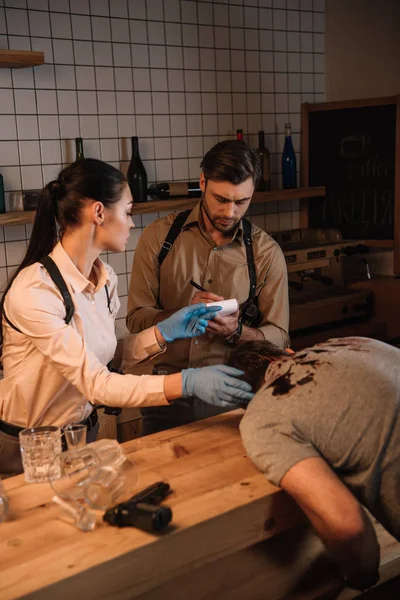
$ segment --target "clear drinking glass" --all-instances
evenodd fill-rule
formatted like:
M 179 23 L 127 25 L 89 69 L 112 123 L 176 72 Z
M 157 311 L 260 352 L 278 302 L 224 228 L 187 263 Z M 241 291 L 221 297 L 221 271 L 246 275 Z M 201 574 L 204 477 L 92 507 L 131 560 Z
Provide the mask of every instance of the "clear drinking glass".
M 96 515 L 91 511 L 86 499 L 86 490 L 99 468 L 99 460 L 96 454 L 89 449 L 88 445 L 80 449 L 63 452 L 59 460 L 51 465 L 48 473 L 50 485 L 55 493 L 53 501 L 63 509 L 62 518 L 71 521 L 80 529 L 84 531 L 90 531 L 94 529 L 96 522 Z
M 54 471 L 53 476 L 57 477 L 57 470 L 56 465 L 59 460 L 62 451 L 61 438 L 61 432 L 60 427 L 50 426 L 23 429 L 19 434 L 19 439 L 25 479 L 28 483 L 32 483 L 48 481 L 48 475 L 49 467 L 52 463 Z
M 126 457 L 122 446 L 114 439 L 100 439 L 90 444 L 90 448 L 96 453 L 102 466 L 109 466 L 118 467 L 124 462 Z
M 85 498 L 90 507 L 97 510 L 106 510 L 119 503 L 127 500 L 133 495 L 138 482 L 138 478 L 136 470 L 131 462 L 127 458 L 117 466 L 105 465 L 101 465 L 85 491 Z
M 63 427 L 63 433 L 64 433 L 68 449 L 68 450 L 72 450 L 85 447 L 86 443 L 87 431 L 87 425 L 73 423 Z
M 76 526 L 82 529 L 87 528 L 87 521 L 88 513 L 92 510 L 105 510 L 116 504 L 131 497 L 136 489 L 138 478 L 136 470 L 131 462 L 125 456 L 122 448 L 116 440 L 101 440 L 76 450 L 64 452 L 61 456 L 60 461 L 55 463 L 55 478 L 52 466 L 49 471 L 49 482 L 56 495 L 55 501 L 74 517 Z M 83 513 L 82 508 L 86 509 Z

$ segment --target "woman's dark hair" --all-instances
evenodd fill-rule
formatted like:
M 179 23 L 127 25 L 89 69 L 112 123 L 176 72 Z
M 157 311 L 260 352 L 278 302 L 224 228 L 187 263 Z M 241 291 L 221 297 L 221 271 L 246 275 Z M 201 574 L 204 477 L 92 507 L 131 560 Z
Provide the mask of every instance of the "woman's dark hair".
M 260 160 L 257 152 L 251 149 L 243 142 L 239 140 L 225 140 L 212 147 L 205 155 L 200 165 L 204 174 L 206 180 L 219 181 L 227 181 L 235 185 L 242 183 L 251 177 L 255 187 L 257 186 L 261 175 L 261 169 Z
M 81 216 L 81 212 L 88 200 L 100 201 L 105 207 L 109 207 L 120 199 L 126 179 L 120 171 L 108 164 L 99 160 L 87 158 L 73 163 L 60 172 L 57 179 L 52 181 L 45 186 L 41 193 L 32 232 L 26 253 L 21 263 L 13 274 L 8 283 L 0 302 L 0 324 L 2 323 L 4 300 L 13 282 L 22 269 L 33 264 L 51 252 L 58 241 L 58 229 L 64 230 L 79 225 Z
M 263 384 L 265 373 L 270 363 L 275 359 L 290 356 L 286 351 L 265 340 L 253 341 L 246 342 L 234 348 L 230 354 L 227 363 L 228 365 L 244 371 L 243 379 L 251 385 L 254 392 L 257 392 Z

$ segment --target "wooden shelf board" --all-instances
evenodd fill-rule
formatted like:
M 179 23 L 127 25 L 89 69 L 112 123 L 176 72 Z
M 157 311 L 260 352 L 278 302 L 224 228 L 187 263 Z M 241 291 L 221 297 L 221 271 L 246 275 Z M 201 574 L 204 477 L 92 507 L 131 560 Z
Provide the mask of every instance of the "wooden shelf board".
M 326 192 L 326 188 L 322 186 L 320 187 L 307 188 L 285 189 L 274 190 L 267 192 L 255 192 L 251 203 L 261 203 L 312 197 L 325 196 Z M 199 202 L 199 198 L 194 199 L 182 198 L 176 198 L 172 200 L 152 200 L 147 202 L 134 205 L 132 214 L 146 214 L 158 212 L 172 212 L 176 210 L 182 210 L 194 207 Z
M 36 211 L 14 211 L 12 212 L 8 212 L 0 215 L 0 226 L 15 225 L 33 223 L 34 219 L 35 219 Z
M 38 51 L 10 50 L 2 49 L 0 52 L 0 68 L 23 68 L 41 65 L 44 64 L 44 52 Z
M 252 203 L 261 203 L 312 197 L 324 196 L 326 192 L 326 187 L 309 188 L 283 189 L 266 192 L 256 192 L 253 197 Z M 137 204 L 133 207 L 132 214 L 136 215 L 163 212 L 170 212 L 192 208 L 199 202 L 199 198 L 194 199 L 182 198 L 176 198 L 172 200 L 158 200 Z M 3 214 L 0 214 L 0 226 L 16 224 L 32 223 L 35 217 L 36 211 L 17 211 Z

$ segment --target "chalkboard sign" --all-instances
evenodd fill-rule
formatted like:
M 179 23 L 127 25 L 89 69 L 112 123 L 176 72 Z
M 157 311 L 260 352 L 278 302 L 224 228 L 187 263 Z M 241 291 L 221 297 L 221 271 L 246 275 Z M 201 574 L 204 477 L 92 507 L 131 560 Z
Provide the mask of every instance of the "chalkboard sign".
M 308 226 L 314 228 L 336 228 L 348 239 L 379 240 L 395 240 L 396 197 L 395 192 L 396 164 L 397 98 L 388 98 L 375 101 L 338 102 L 315 105 L 303 105 L 303 139 L 304 162 L 302 166 L 303 185 L 316 186 L 325 185 L 328 193 L 324 199 L 308 199 Z M 399 211 L 400 199 L 396 202 Z

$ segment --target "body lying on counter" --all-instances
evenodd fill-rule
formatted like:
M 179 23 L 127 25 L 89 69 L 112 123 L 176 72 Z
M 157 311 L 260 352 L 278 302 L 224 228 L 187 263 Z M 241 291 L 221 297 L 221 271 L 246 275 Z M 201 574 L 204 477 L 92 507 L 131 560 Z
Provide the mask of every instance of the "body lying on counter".
M 0 597 L 4 600 L 16 598 L 69 600 L 73 597 L 126 599 L 154 600 L 162 595 L 165 600 L 175 600 L 183 594 L 195 600 L 207 597 L 222 600 L 257 599 L 268 589 L 268 600 L 278 600 L 292 593 L 291 598 L 300 598 L 309 573 L 312 594 L 343 588 L 343 584 L 321 557 L 323 553 L 322 545 L 306 525 L 302 513 L 286 494 L 268 482 L 244 454 L 238 427 L 244 411 L 239 410 L 126 443 L 125 452 L 138 469 L 140 489 L 161 479 L 169 482 L 173 491 L 167 502 L 174 514 L 173 526 L 169 532 L 160 537 L 133 528 L 117 529 L 99 521 L 96 531 L 85 533 L 60 520 L 61 509 L 51 503 L 51 490 L 47 484 L 26 484 L 22 475 L 4 481 L 10 500 L 11 521 L 1 523 L 0 556 Z M 400 546 L 378 525 L 377 532 L 382 549 L 381 581 L 400 573 Z M 358 595 L 348 589 L 341 598 L 351 598 Z
M 305 512 L 337 563 L 348 584 L 362 590 L 374 585 L 378 579 L 379 547 L 371 523 L 361 505 L 367 508 L 396 539 L 400 540 L 400 349 L 369 338 L 354 337 L 333 339 L 290 355 L 265 341 L 249 343 L 235 350 L 230 357 L 230 364 L 246 370 L 246 379 L 258 392 L 249 405 L 240 427 L 247 453 L 268 479 L 288 492 Z

